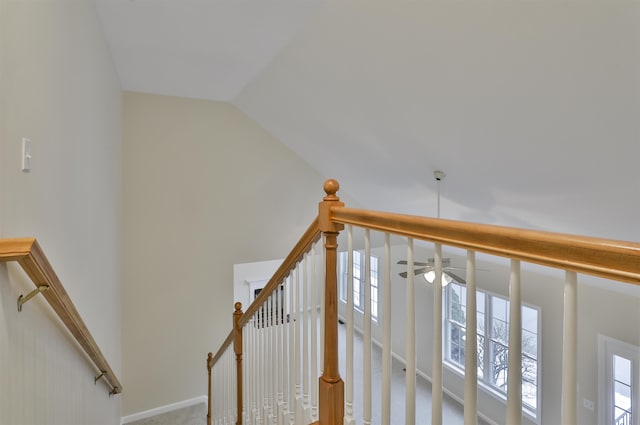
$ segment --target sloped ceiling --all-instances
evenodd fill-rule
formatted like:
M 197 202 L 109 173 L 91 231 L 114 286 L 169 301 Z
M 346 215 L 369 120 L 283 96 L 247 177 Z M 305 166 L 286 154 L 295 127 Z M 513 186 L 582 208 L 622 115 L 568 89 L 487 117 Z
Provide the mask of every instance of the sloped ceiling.
M 436 214 L 436 186 L 432 171 L 442 168 L 448 175 L 442 183 L 442 217 L 640 241 L 640 172 L 637 164 L 640 153 L 640 7 L 637 2 L 488 1 L 425 2 L 411 1 L 209 1 L 95 0 L 125 89 L 129 90 L 231 101 L 325 176 L 338 179 L 343 189 L 367 208 L 423 215 Z

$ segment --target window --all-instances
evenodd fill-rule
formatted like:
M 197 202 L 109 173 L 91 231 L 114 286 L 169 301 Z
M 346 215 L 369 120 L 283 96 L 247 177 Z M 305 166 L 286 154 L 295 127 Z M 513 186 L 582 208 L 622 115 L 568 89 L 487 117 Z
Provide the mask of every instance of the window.
M 600 414 L 600 422 L 607 425 L 639 425 L 640 419 L 637 410 L 638 388 L 640 353 L 640 348 L 599 334 L 598 338 L 599 354 L 599 388 L 600 394 L 599 399 L 602 404 L 599 408 Z
M 353 251 L 353 286 L 354 308 L 360 312 L 364 312 L 364 290 L 366 282 L 365 261 L 365 256 L 363 252 L 357 251 Z M 371 315 L 375 320 L 378 316 L 378 258 L 371 255 L 370 260 L 371 307 Z M 339 252 L 339 280 L 340 298 L 342 302 L 347 302 L 348 252 Z
M 477 348 L 478 352 L 477 371 L 479 383 L 506 398 L 507 386 L 509 331 L 509 301 L 502 297 L 477 290 Z M 453 282 L 445 288 L 445 362 L 464 372 L 465 362 L 466 314 L 466 304 L 467 288 L 460 284 Z M 538 395 L 538 331 L 539 313 L 538 309 L 522 305 L 522 399 L 524 410 L 535 418 L 537 417 Z

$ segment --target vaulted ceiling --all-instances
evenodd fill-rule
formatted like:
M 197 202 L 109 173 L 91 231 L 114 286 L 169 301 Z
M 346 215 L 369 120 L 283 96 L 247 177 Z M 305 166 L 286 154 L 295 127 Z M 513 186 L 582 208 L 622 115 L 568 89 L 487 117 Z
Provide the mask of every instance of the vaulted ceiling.
M 640 241 L 640 167 L 640 2 L 597 1 L 476 1 L 174 0 L 95 0 L 124 90 L 172 95 L 232 102 L 328 178 L 338 178 L 344 190 L 365 207 L 421 215 L 436 215 L 436 184 L 432 173 L 438 168 L 448 173 L 442 184 L 442 217 Z

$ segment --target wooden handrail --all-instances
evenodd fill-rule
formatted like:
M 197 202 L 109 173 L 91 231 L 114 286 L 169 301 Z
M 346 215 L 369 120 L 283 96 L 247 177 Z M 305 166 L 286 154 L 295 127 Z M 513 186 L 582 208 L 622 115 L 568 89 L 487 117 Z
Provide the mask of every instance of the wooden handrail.
M 233 329 L 232 329 L 218 350 L 214 356 L 211 362 L 211 367 L 213 367 L 222 357 L 229 346 L 233 343 L 234 339 L 234 335 L 235 333 Z
M 295 246 L 250 306 L 245 311 L 238 323 L 239 328 L 243 328 L 253 315 L 257 312 L 260 307 L 278 287 L 286 277 L 289 272 L 294 269 L 298 261 L 303 258 L 304 254 L 310 251 L 313 244 L 319 240 L 321 236 L 318 217 L 316 217 Z
M 538 264 L 634 284 L 640 284 L 640 243 L 523 229 L 397 214 L 340 207 L 331 207 L 331 220 L 336 222 L 433 242 Z
M 0 262 L 16 261 L 25 271 L 37 288 L 43 285 L 49 286 L 47 290 L 41 293 L 86 353 L 105 380 L 112 388 L 111 394 L 117 394 L 122 392 L 122 387 L 117 378 L 82 319 L 35 238 L 0 239 Z

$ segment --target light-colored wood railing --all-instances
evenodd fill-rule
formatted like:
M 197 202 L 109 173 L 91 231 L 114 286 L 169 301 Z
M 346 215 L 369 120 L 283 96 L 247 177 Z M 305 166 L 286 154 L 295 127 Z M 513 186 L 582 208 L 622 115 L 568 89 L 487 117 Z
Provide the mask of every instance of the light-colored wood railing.
M 242 424 L 242 411 L 243 383 L 242 362 L 243 356 L 242 345 L 242 330 L 259 311 L 289 275 L 293 271 L 303 258 L 322 237 L 322 231 L 320 218 L 316 217 L 294 247 L 251 305 L 243 313 L 241 310 L 242 306 L 236 303 L 233 319 L 233 328 L 214 357 L 211 352 L 207 358 L 207 367 L 210 376 L 212 369 L 233 343 L 236 357 L 237 377 L 237 397 L 238 401 L 237 418 L 237 424 Z M 337 371 L 337 348 L 335 354 L 327 357 L 325 352 L 325 365 L 324 370 Z M 328 337 L 334 342 L 330 346 L 337 347 L 337 332 Z M 333 314 L 337 327 L 337 303 L 334 302 Z M 330 386 L 338 382 L 333 374 L 330 380 Z M 209 391 L 209 406 L 211 406 L 213 396 Z M 208 416 L 208 424 L 212 423 L 210 410 Z M 335 202 L 338 198 L 327 201 Z M 332 229 L 325 226 L 325 230 Z M 333 298 L 337 301 L 337 294 Z M 335 263 L 333 271 L 335 275 Z M 326 363 L 328 361 L 336 364 Z
M 58 316 L 91 360 L 97 370 L 97 376 L 104 380 L 111 388 L 111 395 L 122 393 L 122 387 L 81 317 L 45 255 L 42 249 L 35 238 L 0 239 L 0 262 L 17 262 L 26 273 L 37 288 L 47 287 L 41 293 Z
M 324 187 L 327 195 L 319 205 L 319 215 L 254 302 L 239 319 L 235 320 L 236 326 L 223 345 L 222 350 L 230 345 L 234 337 L 270 297 L 313 244 L 324 234 L 325 269 L 324 349 L 323 375 L 319 379 L 319 425 L 342 425 L 344 414 L 344 385 L 338 371 L 337 328 L 337 237 L 346 224 L 385 233 L 388 246 L 388 234 L 407 237 L 411 248 L 413 238 L 436 243 L 436 281 L 433 288 L 438 288 L 434 296 L 434 324 L 442 320 L 441 245 L 466 249 L 468 253 L 468 268 L 472 271 L 466 276 L 471 288 L 475 288 L 474 265 L 476 252 L 509 258 L 512 263 L 512 280 L 510 284 L 511 319 L 514 324 L 520 322 L 520 261 L 566 270 L 563 365 L 562 415 L 563 423 L 576 423 L 576 349 L 575 338 L 577 333 L 575 275 L 581 273 L 633 284 L 640 285 L 640 243 L 629 242 L 531 230 L 347 208 L 336 195 L 339 186 L 335 180 L 328 180 Z M 519 423 L 522 413 L 519 393 L 513 388 L 519 388 L 520 372 L 510 375 L 511 382 L 507 408 L 510 423 Z M 442 335 L 434 336 L 434 370 L 433 387 L 442 387 Z M 475 379 L 465 382 L 465 398 L 476 398 Z M 475 402 L 470 401 L 469 415 L 465 410 L 465 423 L 474 423 L 477 415 Z M 434 424 L 442 423 L 441 407 L 432 409 Z M 514 343 L 513 359 L 519 359 L 521 348 Z M 467 303 L 473 310 L 476 300 L 470 296 Z M 471 319 L 466 326 L 475 330 L 476 324 Z M 476 352 L 475 345 L 468 344 L 468 352 Z M 520 340 L 516 330 L 511 339 Z M 510 369 L 519 369 L 514 361 Z M 441 391 L 434 391 L 434 401 Z M 469 367 L 475 370 L 475 363 L 470 362 Z M 467 293 L 475 297 L 475 289 Z M 239 413 L 238 425 L 243 423 Z
M 338 207 L 331 207 L 331 220 L 337 223 L 347 224 L 441 244 L 538 264 L 640 285 L 640 243 L 630 242 L 498 226 L 372 211 Z

